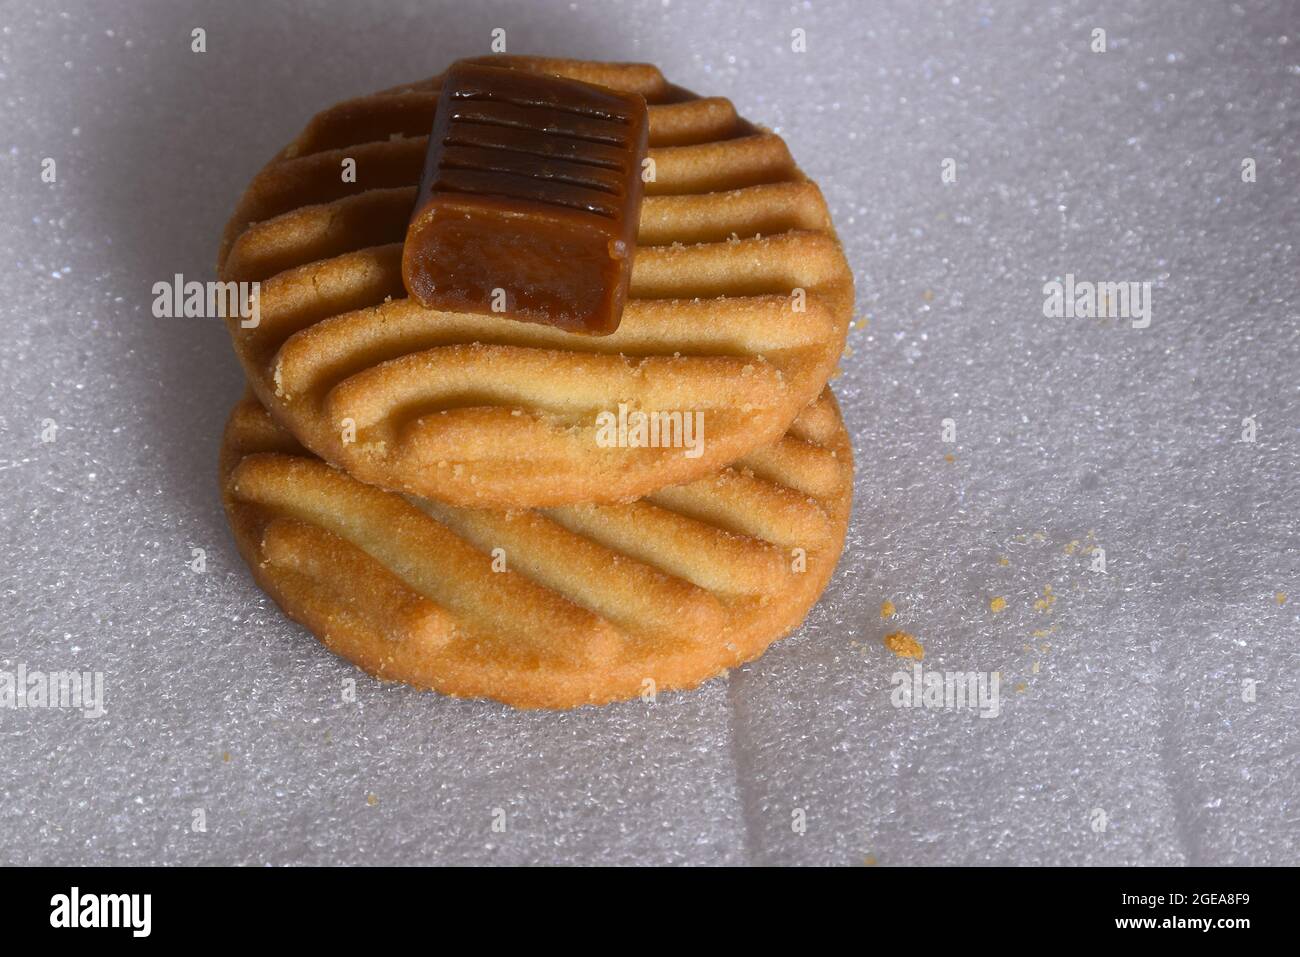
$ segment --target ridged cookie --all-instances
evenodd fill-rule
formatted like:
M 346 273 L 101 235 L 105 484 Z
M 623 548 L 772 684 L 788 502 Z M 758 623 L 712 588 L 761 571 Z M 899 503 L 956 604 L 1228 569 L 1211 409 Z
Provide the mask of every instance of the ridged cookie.
M 647 691 L 688 688 L 761 654 L 769 644 L 797 626 L 825 587 L 842 549 L 851 499 L 853 456 L 834 400 L 828 391 L 798 417 L 785 437 L 710 477 L 626 504 L 566 506 L 541 510 L 488 511 L 458 508 L 389 492 L 359 482 L 305 451 L 250 395 L 235 407 L 227 426 L 222 452 L 223 499 L 238 547 L 262 588 L 327 646 L 375 676 L 459 696 L 493 698 L 518 707 L 564 708 L 635 697 Z
M 646 187 L 628 305 L 616 334 L 594 338 L 501 317 L 434 312 L 406 297 L 401 276 L 402 240 L 415 195 L 438 89 L 438 78 L 336 105 L 320 114 L 249 186 L 225 233 L 218 267 L 223 281 L 260 281 L 260 324 L 253 329 L 229 319 L 235 347 L 255 392 L 272 414 L 311 450 L 366 482 L 468 506 L 515 506 L 627 501 L 669 484 L 695 480 L 780 437 L 797 414 L 822 391 L 840 355 L 853 303 L 852 279 L 819 189 L 799 171 L 781 137 L 742 121 L 725 98 L 701 98 L 669 84 L 652 66 L 496 57 L 491 62 L 552 72 L 646 95 L 656 176 Z M 600 447 L 596 416 L 617 413 L 622 402 L 629 411 L 703 412 L 703 454 L 689 457 L 682 448 Z M 342 162 L 356 161 L 357 183 L 343 182 Z

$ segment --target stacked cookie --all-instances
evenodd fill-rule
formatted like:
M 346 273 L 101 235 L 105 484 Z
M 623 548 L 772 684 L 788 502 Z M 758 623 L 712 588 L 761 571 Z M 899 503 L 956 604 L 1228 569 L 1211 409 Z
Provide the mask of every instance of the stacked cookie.
M 376 676 L 462 696 L 489 697 L 522 707 L 570 707 L 689 687 L 747 660 L 797 625 L 825 587 L 842 548 L 852 486 L 851 445 L 826 384 L 842 351 L 853 301 L 852 279 L 818 188 L 801 174 L 782 139 L 741 119 L 724 98 L 702 98 L 670 84 L 651 66 L 497 57 L 492 65 L 564 77 L 643 97 L 648 107 L 648 164 L 625 307 L 612 334 L 591 336 L 505 314 L 431 309 L 406 293 L 402 253 L 439 97 L 441 78 L 342 103 L 323 112 L 251 182 L 225 233 L 218 263 L 221 280 L 260 283 L 256 323 L 227 321 L 250 387 L 226 427 L 221 466 L 225 506 L 239 548 L 261 586 L 326 645 Z

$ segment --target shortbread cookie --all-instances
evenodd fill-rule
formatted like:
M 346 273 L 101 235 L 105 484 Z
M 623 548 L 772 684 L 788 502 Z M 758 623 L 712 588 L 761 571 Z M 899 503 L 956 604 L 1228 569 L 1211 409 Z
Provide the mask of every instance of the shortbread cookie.
M 362 483 L 306 452 L 250 395 L 236 407 L 226 428 L 221 464 L 225 506 L 239 548 L 261 587 L 332 650 L 376 676 L 458 696 L 493 698 L 518 707 L 565 708 L 690 687 L 761 654 L 769 644 L 797 626 L 825 587 L 842 549 L 851 499 L 852 455 L 835 401 L 827 390 L 775 443 L 700 481 L 663 489 L 633 503 L 505 511 L 463 509 L 389 492 Z
M 260 281 L 259 322 L 253 329 L 229 319 L 234 344 L 254 390 L 276 419 L 312 451 L 366 482 L 463 505 L 501 507 L 628 501 L 668 484 L 693 481 L 780 437 L 798 413 L 822 391 L 840 355 L 853 304 L 852 280 L 819 189 L 799 171 L 781 137 L 743 121 L 725 98 L 700 98 L 671 84 L 652 66 L 496 57 L 489 62 L 554 73 L 646 96 L 654 180 L 646 183 L 628 301 L 616 333 L 598 338 L 496 316 L 432 311 L 407 298 L 401 278 L 402 243 L 416 194 L 440 80 L 436 79 L 338 104 L 320 115 L 251 182 L 225 233 L 218 270 L 225 281 Z M 607 424 L 657 412 L 702 421 L 703 441 L 688 447 L 680 431 L 640 448 L 636 433 L 611 433 Z M 341 175 L 354 161 L 355 183 Z

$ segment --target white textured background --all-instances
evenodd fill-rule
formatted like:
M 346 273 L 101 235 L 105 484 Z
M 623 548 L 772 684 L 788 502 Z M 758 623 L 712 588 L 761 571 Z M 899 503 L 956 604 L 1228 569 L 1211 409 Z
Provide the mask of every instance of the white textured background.
M 688 2 L 344 3 L 2 2 L 0 21 L 0 668 L 104 671 L 108 714 L 95 722 L 70 711 L 0 710 L 0 862 L 65 863 L 511 862 L 1296 864 L 1300 857 L 1298 369 L 1297 225 L 1300 221 L 1300 6 L 1265 2 Z M 214 477 L 220 429 L 241 382 L 220 324 L 151 316 L 152 284 L 175 274 L 210 279 L 219 232 L 246 180 L 318 110 L 340 99 L 434 73 L 455 57 L 482 53 L 499 25 L 513 52 L 656 61 L 676 83 L 732 98 L 748 117 L 778 129 L 827 195 L 858 280 L 860 317 L 838 386 L 860 461 L 852 539 L 833 585 L 804 628 L 759 661 L 694 693 L 570 714 L 523 714 L 359 681 L 356 704 L 340 701 L 341 679 L 357 674 L 284 618 L 250 581 L 225 528 Z M 1002 673 L 1002 716 L 892 709 L 889 677 L 903 663 L 881 648 L 883 598 L 926 647 L 928 667 Z M 1042 317 L 1042 283 L 1070 272 L 1082 279 L 1154 282 L 1152 326 Z M 1109 574 L 1095 575 L 1073 541 L 1106 548 Z M 191 547 L 208 550 L 207 574 L 188 571 Z M 207 28 L 208 53 L 189 52 L 194 26 Z M 942 158 L 958 160 L 958 183 L 940 183 Z M 1108 30 L 1109 51 L 1089 52 L 1092 28 Z M 1238 442 L 1245 416 L 1258 420 L 1258 442 Z M 58 183 L 40 182 L 42 158 L 57 159 Z M 1256 158 L 1259 182 L 1241 183 L 1242 158 Z M 1058 598 L 1049 614 L 1033 609 L 1046 584 Z M 793 28 L 807 30 L 808 53 L 790 52 Z M 944 417 L 957 423 L 955 447 L 939 441 Z M 44 418 L 59 423 L 57 442 L 38 440 Z M 490 832 L 494 807 L 508 813 L 507 833 Z M 792 809 L 806 809 L 807 833 L 791 830 Z M 1242 701 L 1244 680 L 1259 681 L 1257 701 Z M 199 807 L 209 830 L 189 829 Z

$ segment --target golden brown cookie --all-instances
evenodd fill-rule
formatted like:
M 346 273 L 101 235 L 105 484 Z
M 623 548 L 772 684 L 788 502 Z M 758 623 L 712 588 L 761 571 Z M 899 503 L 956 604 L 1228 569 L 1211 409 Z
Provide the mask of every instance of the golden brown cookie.
M 295 619 L 311 630 L 326 646 L 375 676 L 459 696 L 493 698 L 518 707 L 563 708 L 625 699 L 660 690 L 688 688 L 757 656 L 800 623 L 826 585 L 842 549 L 851 500 L 852 455 L 835 401 L 827 390 L 775 443 L 700 481 L 662 489 L 634 503 L 504 511 L 463 509 L 405 496 L 361 483 L 305 451 L 250 395 L 237 405 L 227 425 L 222 452 L 223 497 L 236 542 L 259 584 Z
M 253 329 L 229 319 L 234 345 L 255 392 L 279 422 L 314 452 L 366 482 L 463 505 L 502 507 L 628 501 L 665 485 L 695 480 L 776 439 L 825 385 L 842 351 L 853 302 L 852 280 L 819 189 L 800 172 L 781 137 L 741 120 L 725 98 L 702 98 L 669 84 L 652 66 L 496 57 L 491 62 L 556 73 L 646 96 L 655 180 L 646 184 L 628 306 L 614 335 L 590 337 L 497 316 L 436 312 L 407 298 L 401 279 L 402 240 L 415 197 L 438 88 L 438 78 L 336 105 L 320 115 L 250 183 L 225 233 L 218 266 L 223 281 L 260 281 L 259 324 Z M 620 416 L 623 412 L 702 414 L 700 455 L 679 442 L 639 448 L 610 442 L 599 417 Z M 346 182 L 341 170 L 354 160 L 357 181 Z

